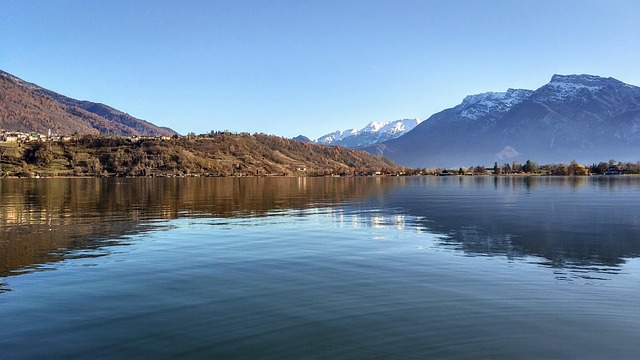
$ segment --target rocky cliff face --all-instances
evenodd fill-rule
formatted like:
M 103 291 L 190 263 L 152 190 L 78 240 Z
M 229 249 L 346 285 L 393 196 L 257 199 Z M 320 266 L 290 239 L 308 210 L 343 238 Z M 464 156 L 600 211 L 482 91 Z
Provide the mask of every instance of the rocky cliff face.
M 554 163 L 576 161 L 587 163 L 612 159 L 628 161 L 640 160 L 640 88 L 613 79 L 589 75 L 554 75 L 549 83 L 534 91 L 511 89 L 504 93 L 486 93 L 466 97 L 460 105 L 435 114 L 407 134 L 376 146 L 365 148 L 370 152 L 386 156 L 403 165 L 417 167 L 443 167 L 466 166 L 531 160 L 542 163 Z

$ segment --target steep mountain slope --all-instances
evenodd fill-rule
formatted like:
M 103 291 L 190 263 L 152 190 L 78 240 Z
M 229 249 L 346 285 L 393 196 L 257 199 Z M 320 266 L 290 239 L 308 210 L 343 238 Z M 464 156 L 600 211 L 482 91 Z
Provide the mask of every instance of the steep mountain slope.
M 318 144 L 343 146 L 349 148 L 362 147 L 379 143 L 399 137 L 413 129 L 420 123 L 420 119 L 402 119 L 400 120 L 381 122 L 372 122 L 360 130 L 354 129 L 350 129 L 342 131 L 337 131 L 321 136 L 314 142 Z
M 71 134 L 75 132 L 82 134 L 103 134 L 128 136 L 133 135 L 171 135 L 176 134 L 174 130 L 156 126 L 146 121 L 135 118 L 127 114 L 103 104 L 77 100 L 59 94 L 23 80 L 8 73 L 0 71 L 0 128 L 7 130 L 32 131 L 45 133 L 50 129 L 57 134 Z
M 588 75 L 554 75 L 549 83 L 534 91 L 509 89 L 506 93 L 490 93 L 468 96 L 460 105 L 435 114 L 404 136 L 364 150 L 388 157 L 402 165 L 418 167 L 446 167 L 465 166 L 530 160 L 542 163 L 568 162 L 574 159 L 586 163 L 611 159 L 635 161 L 640 157 L 640 88 L 626 84 L 615 79 Z

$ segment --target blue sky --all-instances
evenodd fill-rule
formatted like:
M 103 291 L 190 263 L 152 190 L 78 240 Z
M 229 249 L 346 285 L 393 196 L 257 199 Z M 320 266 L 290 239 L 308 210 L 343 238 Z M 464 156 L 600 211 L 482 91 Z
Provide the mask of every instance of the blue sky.
M 314 138 L 338 129 L 363 127 L 369 122 L 418 117 L 424 119 L 438 111 L 459 104 L 465 95 L 489 91 L 505 91 L 508 87 L 534 89 L 547 83 L 553 74 L 591 74 L 609 77 L 640 86 L 640 0 L 438 1 L 348 1 L 322 1 L 234 0 L 230 1 L 102 0 L 2 0 L 0 19 L 0 69 L 70 97 L 104 103 L 159 125 L 168 126 L 181 133 L 217 130 L 260 132 L 288 137 L 302 134 Z

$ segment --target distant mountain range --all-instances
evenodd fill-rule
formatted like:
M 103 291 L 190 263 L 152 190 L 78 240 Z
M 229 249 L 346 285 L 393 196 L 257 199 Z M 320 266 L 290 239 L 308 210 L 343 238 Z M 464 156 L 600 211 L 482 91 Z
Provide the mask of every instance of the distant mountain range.
M 170 136 L 176 134 L 174 130 L 164 127 L 159 127 L 149 122 L 134 117 L 103 104 L 73 99 L 25 81 L 4 71 L 0 71 L 0 128 L 6 130 L 47 133 L 50 128 L 52 132 L 62 135 L 69 135 L 74 133 L 131 136 L 136 135 L 159 136 Z
M 309 142 L 324 145 L 330 145 L 341 146 L 349 148 L 355 148 L 367 146 L 380 143 L 389 140 L 394 139 L 405 134 L 417 126 L 422 121 L 418 119 L 402 119 L 400 120 L 381 122 L 372 122 L 360 130 L 356 129 L 339 130 L 322 136 L 315 140 L 311 140 L 304 136 L 297 136 L 294 140 L 305 142 Z
M 590 75 L 554 75 L 549 83 L 536 90 L 510 89 L 502 93 L 491 92 L 468 96 L 458 105 L 435 114 L 402 136 L 376 145 L 362 147 L 366 151 L 387 157 L 404 166 L 417 167 L 450 167 L 499 164 L 530 160 L 541 163 L 567 163 L 573 160 L 584 163 L 588 163 L 615 159 L 621 161 L 640 161 L 640 88 L 626 84 L 618 80 Z
M 373 122 L 359 130 L 353 129 L 329 133 L 313 141 L 301 135 L 294 140 L 325 145 L 334 145 L 362 149 L 374 154 L 386 157 L 401 165 L 412 167 L 451 167 L 500 164 L 530 160 L 541 164 L 577 161 L 584 164 L 612 159 L 633 162 L 640 160 L 640 88 L 615 79 L 589 75 L 554 75 L 549 83 L 536 90 L 510 89 L 505 92 L 491 92 L 468 96 L 458 105 L 435 114 L 424 121 L 407 119 L 385 122 Z M 171 129 L 160 127 L 103 104 L 73 99 L 25 81 L 0 70 L 0 129 L 46 133 L 50 130 L 60 135 L 81 134 L 170 136 L 177 133 Z

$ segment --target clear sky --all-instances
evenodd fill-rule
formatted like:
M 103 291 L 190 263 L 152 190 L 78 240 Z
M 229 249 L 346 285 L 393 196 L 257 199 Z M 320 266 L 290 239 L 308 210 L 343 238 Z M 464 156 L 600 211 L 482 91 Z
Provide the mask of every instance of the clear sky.
M 535 89 L 547 83 L 553 74 L 590 74 L 614 78 L 640 86 L 640 0 L 508 0 L 471 1 L 281 0 L 171 0 L 0 0 L 0 69 L 70 97 L 105 103 L 130 114 L 183 133 L 216 130 L 260 132 L 288 137 L 304 134 L 312 139 L 337 129 L 360 128 L 370 122 L 412 118 L 424 119 L 436 112 L 457 105 L 468 94 L 517 88 Z

